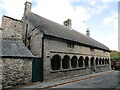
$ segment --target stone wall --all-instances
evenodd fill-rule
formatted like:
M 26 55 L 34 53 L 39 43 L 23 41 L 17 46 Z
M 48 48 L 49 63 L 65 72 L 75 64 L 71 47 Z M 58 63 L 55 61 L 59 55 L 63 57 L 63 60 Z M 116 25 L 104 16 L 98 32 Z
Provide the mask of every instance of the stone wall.
M 68 48 L 67 45 L 66 41 L 58 39 L 54 39 L 49 37 L 46 40 L 45 38 L 44 56 L 44 79 L 46 80 L 50 80 L 59 78 L 72 76 L 77 75 L 81 75 L 88 74 L 92 73 L 90 62 L 90 58 L 93 57 L 96 59 L 97 58 L 103 58 L 101 59 L 105 58 L 110 59 L 110 54 L 109 52 L 105 52 L 102 50 L 94 49 L 94 51 L 91 51 L 89 47 L 86 47 L 75 44 L 74 47 L 75 48 Z M 77 56 L 78 60 L 80 56 L 83 56 L 85 60 L 86 55 L 88 58 L 89 56 L 89 66 L 88 68 L 84 67 L 78 67 L 74 69 L 70 69 L 64 70 L 65 69 L 56 70 L 52 70 L 51 67 L 51 60 L 54 55 L 60 55 L 61 57 L 61 61 L 65 55 L 66 55 L 70 56 L 70 60 L 73 56 Z M 107 65 L 99 65 L 99 67 L 97 66 L 95 66 L 96 70 L 95 72 L 98 72 L 110 70 L 110 64 L 105 64 Z M 95 59 L 94 62 L 95 64 Z
M 2 86 L 2 57 L 0 56 L 0 90 L 1 90 Z M 3 55 L 2 54 L 2 40 L 0 40 L 0 55 Z M 2 29 L 0 27 L 0 39 L 2 39 Z
M 24 45 L 26 40 L 26 46 L 27 48 L 30 44 L 30 50 L 33 55 L 39 57 L 41 57 L 41 42 L 40 31 L 28 20 L 27 20 L 24 16 L 22 20 L 24 23 L 23 36 Z
M 108 65 L 96 66 L 96 72 L 99 72 L 111 70 L 111 64 L 106 64 Z
M 28 58 L 2 58 L 3 64 L 3 72 L 2 70 L 3 75 L 2 79 L 3 87 L 8 87 L 8 86 L 10 87 L 18 85 L 22 85 L 24 84 L 31 83 L 32 81 L 32 59 Z
M 2 89 L 2 57 L 0 57 L 0 90 Z
M 85 69 L 87 68 L 82 68 L 69 70 L 55 71 L 51 71 L 50 74 L 48 74 L 44 75 L 44 80 L 46 81 L 50 81 L 54 79 L 54 80 L 58 80 L 62 78 L 66 78 L 71 77 L 84 75 L 91 74 L 90 66 L 89 68 Z
M 42 45 L 41 47 L 42 43 L 41 40 L 42 42 L 40 35 L 40 31 L 36 30 L 34 32 L 33 30 L 33 34 L 32 32 L 30 43 L 31 41 L 30 45 L 30 49 L 34 56 L 42 57 L 41 56 L 41 49 Z
M 3 38 L 15 39 L 19 39 L 22 40 L 22 37 L 23 25 L 22 21 L 15 19 L 12 18 L 7 16 L 3 16 L 2 19 L 2 23 L 1 27 L 3 28 L 3 35 L 2 33 Z
M 0 29 L 0 40 L 2 37 L 2 33 L 3 29 L 1 27 Z

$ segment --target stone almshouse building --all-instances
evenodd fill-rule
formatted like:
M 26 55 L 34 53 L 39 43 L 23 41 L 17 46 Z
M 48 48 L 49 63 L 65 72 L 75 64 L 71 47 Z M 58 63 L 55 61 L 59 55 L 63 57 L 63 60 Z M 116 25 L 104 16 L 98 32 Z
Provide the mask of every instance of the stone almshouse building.
M 1 56 L 3 57 L 0 61 L 0 72 L 0 76 L 1 80 L 0 82 L 2 87 L 12 86 L 24 84 L 31 83 L 35 81 L 43 81 L 61 78 L 64 77 L 69 77 L 77 75 L 83 75 L 97 72 L 106 71 L 111 69 L 110 60 L 110 49 L 104 45 L 93 39 L 89 36 L 89 30 L 87 30 L 87 35 L 82 34 L 76 31 L 71 28 L 71 20 L 69 19 L 63 23 L 65 25 L 61 25 L 46 19 L 31 12 L 31 8 L 32 4 L 30 2 L 26 2 L 25 4 L 25 8 L 24 15 L 23 14 L 22 20 L 13 19 L 13 18 L 7 16 L 3 16 L 1 28 L 0 30 L 2 34 L 1 40 L 2 44 L 2 49 Z

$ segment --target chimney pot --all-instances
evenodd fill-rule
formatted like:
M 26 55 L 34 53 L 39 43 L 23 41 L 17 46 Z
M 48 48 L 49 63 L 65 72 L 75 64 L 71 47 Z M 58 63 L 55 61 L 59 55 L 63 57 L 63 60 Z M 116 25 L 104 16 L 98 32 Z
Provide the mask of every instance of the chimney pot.
M 68 28 L 72 28 L 72 21 L 69 17 L 66 21 L 63 22 L 65 23 L 63 23 L 65 27 L 66 25 Z
M 90 32 L 89 28 L 87 28 L 86 33 L 87 36 L 90 36 Z

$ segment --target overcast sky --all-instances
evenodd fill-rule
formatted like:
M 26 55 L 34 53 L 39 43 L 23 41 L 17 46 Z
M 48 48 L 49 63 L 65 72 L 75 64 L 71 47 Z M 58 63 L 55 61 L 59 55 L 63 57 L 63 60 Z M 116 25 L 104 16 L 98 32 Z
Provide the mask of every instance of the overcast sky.
M 58 23 L 63 25 L 63 21 L 67 20 L 69 17 L 72 21 L 72 28 L 84 34 L 86 34 L 86 29 L 89 28 L 90 30 L 90 36 L 94 39 L 102 43 L 107 46 L 112 50 L 118 50 L 118 1 L 120 0 L 26 0 L 31 2 L 32 2 L 32 12 L 33 12 L 41 16 Z M 1 20 L 3 15 L 9 16 L 14 18 L 17 19 L 21 19 L 24 11 L 24 3 L 27 1 L 25 0 L 0 0 L 0 22 Z

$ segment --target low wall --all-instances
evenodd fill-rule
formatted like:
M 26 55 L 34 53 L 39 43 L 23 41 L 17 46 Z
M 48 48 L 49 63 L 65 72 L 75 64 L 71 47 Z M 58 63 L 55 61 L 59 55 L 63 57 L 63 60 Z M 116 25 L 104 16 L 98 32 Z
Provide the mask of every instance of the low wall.
M 101 72 L 111 70 L 110 65 L 109 63 L 108 65 L 96 66 L 96 72 Z
M 80 76 L 88 74 L 90 74 L 94 71 L 91 70 L 91 67 L 86 67 L 88 68 L 83 67 L 81 68 L 79 68 L 67 70 L 53 70 L 50 72 L 51 73 L 47 75 L 47 73 L 44 77 L 44 81 L 50 81 L 54 79 L 57 79 L 71 77 L 78 76 L 79 75 Z M 96 66 L 95 71 L 95 73 L 100 72 L 106 71 L 110 70 L 110 65 L 103 65 L 99 66 Z
M 90 74 L 91 72 L 90 67 L 88 68 L 79 68 L 67 70 L 51 71 L 49 75 L 45 75 L 44 77 L 44 81 L 48 81 L 49 80 L 50 81 L 54 79 L 58 79 L 62 78 L 66 77 L 65 78 L 69 77 L 73 77 L 77 75 L 81 75 Z
M 3 87 L 9 87 L 7 86 L 12 87 L 17 85 L 21 85 L 25 84 L 33 82 L 32 81 L 32 59 L 30 58 L 2 58 L 3 64 L 3 73 L 2 71 L 3 75 L 2 80 Z

